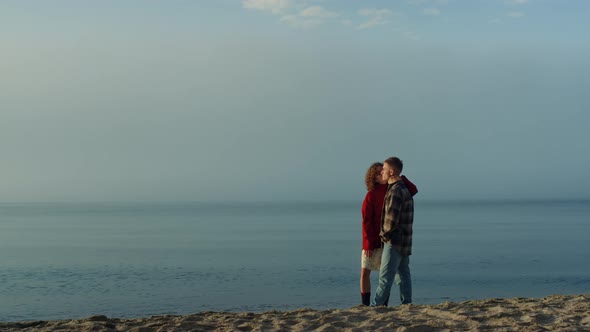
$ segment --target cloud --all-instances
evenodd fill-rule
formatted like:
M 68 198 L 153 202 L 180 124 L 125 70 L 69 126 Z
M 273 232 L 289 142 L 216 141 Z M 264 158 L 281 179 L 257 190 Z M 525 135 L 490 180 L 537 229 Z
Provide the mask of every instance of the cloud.
M 339 16 L 336 13 L 325 10 L 323 7 L 319 6 L 311 6 L 301 11 L 299 15 L 303 17 L 312 17 L 327 18 Z
M 432 16 L 436 16 L 440 15 L 440 10 L 436 8 L 426 8 L 424 9 L 423 10 L 423 14 L 426 15 Z
M 367 21 L 357 26 L 357 29 L 361 30 L 366 29 L 372 28 L 377 26 L 386 24 L 390 23 L 389 17 L 393 15 L 392 11 L 388 9 L 380 9 L 367 8 L 358 10 L 358 14 L 362 16 L 369 17 Z
M 507 0 L 506 2 L 509 4 L 516 5 L 520 5 L 525 4 L 529 2 L 529 0 Z
M 388 16 L 393 14 L 392 10 L 386 9 L 378 9 L 370 8 L 366 8 L 364 9 L 360 9 L 358 12 L 359 15 L 364 16 Z
M 333 18 L 339 16 L 337 13 L 329 11 L 318 5 L 310 5 L 310 0 L 303 1 L 283 0 L 242 0 L 243 8 L 270 12 L 276 15 L 281 15 L 280 22 L 284 23 L 293 27 L 307 29 L 313 28 L 323 24 L 325 19 Z M 312 0 L 318 2 L 321 0 Z M 298 13 L 294 13 L 294 11 L 299 11 Z
M 280 21 L 293 27 L 298 28 L 305 29 L 309 29 L 314 28 L 324 23 L 324 21 L 320 19 L 307 19 L 298 15 L 286 15 L 281 18 Z
M 372 28 L 377 26 L 386 24 L 390 23 L 390 21 L 377 18 L 372 18 L 367 21 L 357 26 L 357 29 L 362 30 Z
M 326 19 L 337 17 L 338 15 L 337 13 L 328 11 L 320 6 L 311 6 L 302 10 L 297 14 L 287 15 L 283 16 L 280 20 L 281 22 L 289 25 L 296 28 L 309 29 L 316 27 L 324 23 Z
M 242 0 L 242 4 L 244 8 L 265 11 L 269 11 L 274 14 L 278 14 L 284 11 L 289 5 L 289 0 Z
M 448 4 L 449 1 L 447 0 L 408 0 L 407 2 L 414 5 L 433 4 L 440 5 L 444 5 Z
M 526 15 L 522 12 L 510 12 L 505 15 L 512 18 L 520 18 Z

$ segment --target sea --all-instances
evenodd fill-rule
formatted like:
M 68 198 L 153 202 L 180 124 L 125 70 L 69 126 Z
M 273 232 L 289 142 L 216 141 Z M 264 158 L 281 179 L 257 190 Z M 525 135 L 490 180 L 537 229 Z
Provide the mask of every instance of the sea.
M 0 322 L 81 318 L 99 314 L 114 318 L 129 318 L 171 314 L 176 315 L 208 311 L 244 311 L 259 312 L 273 310 L 348 308 L 360 304 L 359 280 L 361 252 L 361 202 L 217 203 L 6 203 L 0 204 Z M 423 201 L 416 199 L 415 207 L 413 254 L 410 259 L 414 304 L 425 304 L 503 297 L 542 297 L 554 294 L 573 294 L 590 293 L 590 201 Z M 394 286 L 389 305 L 397 305 L 398 289 Z M 377 284 L 378 272 L 372 272 L 373 294 Z

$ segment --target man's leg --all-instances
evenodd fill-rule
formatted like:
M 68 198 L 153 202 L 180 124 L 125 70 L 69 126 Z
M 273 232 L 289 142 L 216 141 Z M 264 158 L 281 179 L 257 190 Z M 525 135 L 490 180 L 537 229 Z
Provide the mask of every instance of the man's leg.
M 395 248 L 386 243 L 384 244 L 379 277 L 379 284 L 375 293 L 375 297 L 373 305 L 380 306 L 385 304 L 389 297 L 396 272 L 397 272 L 400 261 L 400 257 Z
M 401 257 L 398 269 L 399 275 L 399 280 L 398 284 L 400 288 L 400 299 L 402 304 L 407 304 L 412 303 L 412 286 L 410 270 L 409 265 L 409 256 L 401 256 Z

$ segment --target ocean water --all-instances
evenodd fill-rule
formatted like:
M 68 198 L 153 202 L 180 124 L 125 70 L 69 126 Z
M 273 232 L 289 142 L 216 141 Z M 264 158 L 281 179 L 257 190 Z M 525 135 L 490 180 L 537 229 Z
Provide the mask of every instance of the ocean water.
M 360 202 L 341 203 L 138 204 L 0 204 L 0 321 L 38 320 L 76 318 L 99 314 L 115 317 L 134 317 L 167 314 L 187 314 L 202 311 L 251 311 L 284 310 L 306 307 L 317 308 L 346 308 L 360 303 L 359 282 L 361 237 Z M 415 303 L 422 304 L 494 297 L 541 297 L 553 294 L 590 293 L 590 202 L 423 202 L 416 199 L 414 245 L 411 265 Z M 399 293 L 394 286 L 391 304 L 395 304 Z M 373 293 L 378 275 L 373 272 Z

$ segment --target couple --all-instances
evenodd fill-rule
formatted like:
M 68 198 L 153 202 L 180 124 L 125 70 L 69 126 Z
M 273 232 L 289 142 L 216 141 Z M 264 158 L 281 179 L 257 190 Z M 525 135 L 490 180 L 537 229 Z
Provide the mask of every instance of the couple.
M 412 289 L 409 265 L 409 257 L 411 253 L 414 204 L 412 198 L 418 191 L 415 185 L 402 175 L 403 163 L 398 157 L 390 157 L 382 163 L 375 163 L 368 168 L 365 178 L 365 182 L 368 190 L 362 206 L 362 219 L 363 241 L 361 265 L 362 265 L 360 282 L 362 302 L 365 305 L 370 305 L 371 290 L 370 281 L 370 270 L 379 270 L 379 283 L 372 306 L 388 305 L 389 297 L 394 279 L 399 286 L 401 303 L 406 304 L 412 302 Z

